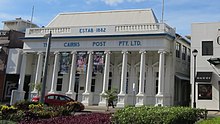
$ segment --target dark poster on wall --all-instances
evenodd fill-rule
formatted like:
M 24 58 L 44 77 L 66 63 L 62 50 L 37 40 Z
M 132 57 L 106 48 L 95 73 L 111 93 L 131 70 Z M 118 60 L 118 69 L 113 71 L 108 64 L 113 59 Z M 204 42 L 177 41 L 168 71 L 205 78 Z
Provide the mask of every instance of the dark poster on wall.
M 79 74 L 85 74 L 87 69 L 87 67 L 88 55 L 86 51 L 80 51 L 82 52 L 77 52 L 77 63 L 76 61 L 77 66 L 76 73 Z
M 212 85 L 210 84 L 198 84 L 198 99 L 201 100 L 212 100 Z
M 62 52 L 61 54 L 60 61 L 60 69 L 59 73 L 62 74 L 67 74 L 69 70 L 70 64 L 70 53 L 66 52 Z
M 95 74 L 99 74 L 103 73 L 104 67 L 105 61 L 104 63 L 105 56 L 103 51 L 96 51 L 95 53 L 94 51 L 93 60 L 93 73 Z

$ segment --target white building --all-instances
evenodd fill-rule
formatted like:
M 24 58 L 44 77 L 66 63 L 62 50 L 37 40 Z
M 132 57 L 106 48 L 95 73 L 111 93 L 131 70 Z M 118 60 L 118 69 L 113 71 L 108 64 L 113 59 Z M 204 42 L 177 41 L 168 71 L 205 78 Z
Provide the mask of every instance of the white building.
M 189 79 L 189 66 L 190 44 L 187 39 L 176 34 L 174 29 L 164 23 L 159 23 L 151 9 L 143 10 L 123 10 L 115 11 L 93 12 L 71 13 L 62 13 L 58 15 L 44 28 L 31 28 L 26 31 L 26 35 L 24 39 L 24 48 L 18 52 L 22 54 L 22 62 L 20 71 L 19 88 L 12 95 L 11 104 L 24 98 L 25 91 L 22 88 L 27 87 L 24 83 L 25 77 L 29 77 L 30 81 L 36 83 L 41 82 L 42 72 L 45 52 L 47 44 L 44 35 L 52 31 L 52 37 L 46 88 L 46 93 L 56 93 L 65 94 L 84 103 L 86 105 L 93 105 L 106 106 L 106 101 L 101 96 L 106 90 L 114 88 L 118 89 L 118 96 L 117 107 L 123 107 L 126 105 L 160 105 L 164 106 L 177 105 L 189 105 L 189 94 L 191 90 L 183 89 L 190 86 Z M 35 95 L 37 90 L 32 91 L 26 91 Z M 11 71 L 18 67 L 15 63 Z
M 39 27 L 37 25 L 32 23 L 31 21 L 27 20 L 28 21 L 21 19 L 23 18 L 16 18 L 15 20 L 3 21 L 4 24 L 3 29 L 4 30 L 14 30 L 22 32 L 26 33 L 25 32 L 26 28 L 35 28 Z
M 196 107 L 199 108 L 205 108 L 211 110 L 220 110 L 220 106 L 219 101 L 220 101 L 219 90 L 220 76 L 219 78 L 220 70 L 220 53 L 220 22 L 216 22 L 218 23 L 196 23 L 192 24 L 192 44 L 191 48 L 192 50 L 197 49 L 198 53 L 196 57 L 196 62 L 194 62 L 194 58 L 192 55 L 191 67 L 193 67 L 191 70 L 191 85 L 192 83 L 193 85 L 195 80 L 195 92 L 194 91 L 194 86 L 192 89 L 192 105 L 194 101 L 193 98 L 195 95 L 195 99 Z M 196 63 L 196 68 L 194 71 L 194 63 Z M 196 73 L 196 79 L 194 80 L 194 73 Z

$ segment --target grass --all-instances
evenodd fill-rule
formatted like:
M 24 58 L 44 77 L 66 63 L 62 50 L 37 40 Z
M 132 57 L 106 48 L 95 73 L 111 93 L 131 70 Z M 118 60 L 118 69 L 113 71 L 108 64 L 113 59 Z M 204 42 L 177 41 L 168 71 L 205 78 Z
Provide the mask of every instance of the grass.
M 15 122 L 7 120 L 0 120 L 0 124 L 17 124 L 17 122 Z
M 220 117 L 214 117 L 216 118 L 212 118 L 205 120 L 200 121 L 196 124 L 220 124 Z

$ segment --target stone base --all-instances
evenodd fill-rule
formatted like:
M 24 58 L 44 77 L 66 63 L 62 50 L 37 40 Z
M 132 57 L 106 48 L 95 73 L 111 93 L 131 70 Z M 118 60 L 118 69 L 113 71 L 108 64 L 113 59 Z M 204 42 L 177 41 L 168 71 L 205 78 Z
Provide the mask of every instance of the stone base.
M 11 98 L 10 103 L 10 105 L 14 105 L 15 103 L 19 101 L 24 100 L 25 92 L 25 91 L 12 90 Z
M 68 92 L 64 93 L 67 94 L 65 95 L 73 99 L 74 100 L 76 100 L 76 93 L 74 92 Z
M 161 94 L 157 94 L 156 97 L 156 102 L 155 106 L 164 106 L 164 95 Z
M 142 106 L 146 103 L 145 102 L 146 99 L 144 94 L 137 94 L 136 97 L 136 102 L 135 106 L 137 107 Z
M 58 92 L 53 91 L 49 91 L 48 94 L 56 94 Z
M 36 97 L 34 96 L 39 96 L 38 92 L 35 90 L 34 89 L 31 93 L 31 98 Z
M 108 104 L 106 98 L 105 98 L 101 96 L 105 93 L 101 93 L 100 95 L 100 99 L 99 106 L 107 106 Z
M 85 106 L 89 106 L 93 104 L 93 93 L 83 93 L 82 96 L 82 102 Z
M 118 98 L 117 107 L 122 108 L 124 108 L 127 104 L 127 94 L 118 94 Z

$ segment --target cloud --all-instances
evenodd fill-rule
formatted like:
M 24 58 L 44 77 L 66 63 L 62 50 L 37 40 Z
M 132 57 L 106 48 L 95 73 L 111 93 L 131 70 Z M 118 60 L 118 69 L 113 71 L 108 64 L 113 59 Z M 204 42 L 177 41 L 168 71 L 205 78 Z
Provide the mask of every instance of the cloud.
M 102 2 L 104 2 L 106 4 L 111 6 L 115 6 L 122 3 L 127 2 L 142 2 L 147 0 L 102 0 Z

